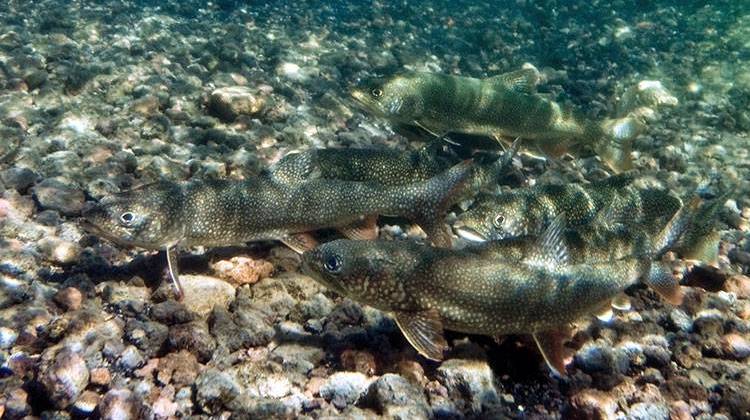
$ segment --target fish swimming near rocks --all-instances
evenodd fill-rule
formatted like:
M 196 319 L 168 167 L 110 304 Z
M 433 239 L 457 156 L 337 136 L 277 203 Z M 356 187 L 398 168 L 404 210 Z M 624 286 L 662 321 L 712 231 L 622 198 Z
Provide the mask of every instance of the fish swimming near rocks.
M 303 254 L 303 271 L 335 292 L 392 314 L 404 335 L 419 353 L 430 359 L 442 360 L 447 343 L 443 335 L 443 329 L 483 335 L 531 334 L 549 366 L 558 373 L 565 374 L 563 346 L 570 324 L 588 315 L 598 313 L 626 288 L 642 279 L 670 303 L 678 304 L 682 298 L 680 287 L 670 272 L 652 268 L 651 260 L 674 242 L 685 228 L 683 212 L 678 212 L 655 241 L 651 250 L 614 260 L 571 263 L 562 236 L 564 226 L 560 217 L 540 237 L 535 251 L 520 261 L 506 261 L 493 254 L 471 248 L 459 250 L 438 248 L 405 241 L 362 241 L 338 240 L 323 244 Z
M 481 195 L 469 210 L 459 215 L 452 227 L 457 235 L 472 242 L 504 240 L 511 238 L 535 237 L 541 234 L 556 217 L 563 214 L 566 227 L 572 230 L 564 235 L 572 254 L 591 255 L 605 250 L 612 255 L 627 253 L 634 245 L 644 242 L 661 231 L 668 222 L 684 204 L 678 196 L 666 188 L 644 185 L 643 180 L 625 173 L 588 184 L 542 185 L 517 189 L 496 195 Z M 719 236 L 715 226 L 718 211 L 728 195 L 726 191 L 719 196 L 708 200 L 695 210 L 689 226 L 673 250 L 684 257 L 713 265 L 718 258 Z
M 614 176 L 588 184 L 577 183 L 561 185 L 549 184 L 520 188 L 494 195 L 483 195 L 477 198 L 474 205 L 459 216 L 454 225 L 455 232 L 465 239 L 475 241 L 499 240 L 529 235 L 534 236 L 541 234 L 555 217 L 564 213 L 566 227 L 570 229 L 596 225 L 597 220 L 606 223 L 618 218 L 630 226 L 636 226 L 652 234 L 657 233 L 682 205 L 681 199 L 665 188 L 639 185 L 637 177 L 628 174 Z
M 449 133 L 458 133 L 489 136 L 499 140 L 519 137 L 532 142 L 549 155 L 557 156 L 565 152 L 573 145 L 590 145 L 615 170 L 629 169 L 630 143 L 645 129 L 645 120 L 654 116 L 653 110 L 647 106 L 640 106 L 630 112 L 621 110 L 622 116 L 598 122 L 588 121 L 537 93 L 536 87 L 540 79 L 540 72 L 530 64 L 523 69 L 483 79 L 425 72 L 409 72 L 366 81 L 352 91 L 352 97 L 368 111 L 385 118 L 397 125 L 411 125 L 419 127 L 442 139 Z M 639 84 L 628 97 L 628 109 L 646 102 L 650 105 L 676 104 L 676 100 L 657 81 L 646 85 Z M 661 95 L 653 93 L 659 86 Z
M 171 276 L 180 298 L 182 292 L 176 257 L 179 248 L 193 246 L 225 246 L 260 240 L 279 240 L 299 252 L 314 246 L 315 240 L 305 232 L 325 228 L 339 228 L 347 236 L 357 238 L 362 219 L 373 219 L 378 215 L 398 216 L 412 220 L 422 227 L 435 244 L 450 245 L 450 234 L 442 219 L 447 208 L 462 188 L 471 169 L 470 161 L 465 161 L 425 181 L 396 186 L 385 186 L 375 183 L 315 179 L 292 186 L 261 177 L 244 180 L 196 180 L 183 182 L 159 181 L 106 197 L 97 204 L 83 212 L 83 227 L 117 243 L 149 249 L 165 249 Z

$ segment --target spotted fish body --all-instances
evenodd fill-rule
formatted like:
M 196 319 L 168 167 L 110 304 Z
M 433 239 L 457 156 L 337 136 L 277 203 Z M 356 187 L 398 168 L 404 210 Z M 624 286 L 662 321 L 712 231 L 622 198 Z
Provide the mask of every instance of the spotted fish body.
M 452 164 L 446 156 L 441 156 L 433 145 L 414 151 L 403 152 L 390 149 L 370 149 L 336 148 L 315 149 L 287 154 L 269 170 L 267 175 L 278 182 L 291 184 L 303 182 L 318 178 L 323 179 L 333 179 L 345 181 L 375 182 L 387 185 L 403 185 L 429 179 L 450 168 Z
M 417 125 L 437 134 L 453 132 L 508 138 L 520 137 L 525 139 L 558 141 L 567 139 L 596 137 L 601 132 L 597 125 L 579 123 L 568 113 L 564 112 L 558 104 L 535 93 L 535 86 L 539 77 L 537 70 L 530 68 L 483 79 L 432 73 L 405 73 L 388 78 L 370 81 L 364 87 L 353 90 L 353 97 L 367 109 L 396 123 Z
M 387 187 L 373 183 L 317 179 L 291 186 L 260 178 L 238 181 L 223 180 L 176 182 L 162 181 L 108 197 L 84 214 L 84 218 L 101 233 L 115 241 L 155 249 L 169 244 L 215 246 L 236 244 L 256 240 L 280 239 L 291 233 L 347 225 L 367 215 L 391 215 L 428 221 L 439 218 L 436 213 L 444 201 L 460 187 L 469 170 L 469 164 L 460 164 L 426 181 L 399 186 Z M 127 213 L 129 221 L 122 220 Z
M 403 152 L 386 149 L 367 149 L 337 148 L 315 149 L 288 154 L 265 172 L 264 176 L 278 183 L 293 185 L 317 179 L 379 183 L 386 186 L 399 186 L 429 179 L 448 169 L 455 162 L 456 157 L 442 151 L 433 143 L 415 151 Z M 517 142 L 499 157 L 492 155 L 477 155 L 468 174 L 463 191 L 456 199 L 468 198 L 481 191 L 495 187 L 509 166 L 518 148 Z
M 593 232 L 615 221 L 624 222 L 627 228 L 653 235 L 658 232 L 682 205 L 681 200 L 665 189 L 637 186 L 633 177 L 626 175 L 620 175 L 589 184 L 545 185 L 523 188 L 492 196 L 482 196 L 472 208 L 459 216 L 454 228 L 459 235 L 471 240 L 496 240 L 530 235 L 535 236 L 541 234 L 555 217 L 562 215 L 568 228 Z M 592 238 L 588 233 L 584 233 L 583 239 Z
M 468 250 L 441 249 L 414 243 L 390 241 L 361 241 L 339 240 L 321 245 L 303 255 L 303 267 L 306 272 L 331 290 L 368 305 L 392 313 L 408 340 L 425 356 L 439 360 L 446 343 L 442 335 L 443 328 L 456 331 L 494 336 L 513 333 L 532 334 L 550 363 L 556 370 L 561 371 L 560 343 L 552 339 L 572 322 L 597 311 L 627 287 L 635 283 L 650 267 L 646 260 L 630 257 L 598 263 L 572 264 L 565 262 L 564 251 L 554 250 L 535 254 L 523 261 L 503 261 L 490 254 Z M 655 280 L 669 283 L 668 288 L 678 288 L 672 278 Z

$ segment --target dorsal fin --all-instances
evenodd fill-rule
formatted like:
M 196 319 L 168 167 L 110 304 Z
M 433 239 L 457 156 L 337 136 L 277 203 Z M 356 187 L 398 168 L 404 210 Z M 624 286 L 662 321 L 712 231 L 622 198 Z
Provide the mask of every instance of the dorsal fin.
M 569 256 L 567 247 L 564 241 L 565 218 L 564 213 L 560 213 L 554 218 L 546 229 L 538 239 L 534 250 L 524 262 L 528 265 L 533 267 L 544 268 L 550 270 L 560 266 L 568 265 L 569 260 Z
M 540 76 L 538 70 L 532 66 L 530 67 L 498 75 L 487 79 L 489 82 L 500 84 L 509 89 L 519 93 L 532 94 L 536 93 L 536 87 L 539 82 Z

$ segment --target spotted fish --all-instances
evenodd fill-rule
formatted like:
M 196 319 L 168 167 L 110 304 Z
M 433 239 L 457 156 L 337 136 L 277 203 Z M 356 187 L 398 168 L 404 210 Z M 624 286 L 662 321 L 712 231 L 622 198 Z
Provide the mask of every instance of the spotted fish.
M 519 261 L 505 261 L 494 254 L 472 248 L 460 250 L 436 248 L 406 241 L 361 241 L 339 240 L 323 244 L 303 254 L 303 270 L 322 284 L 335 292 L 392 314 L 408 341 L 425 357 L 441 361 L 447 343 L 443 335 L 443 329 L 494 336 L 509 334 L 531 334 L 551 368 L 561 374 L 565 372 L 563 345 L 570 324 L 581 318 L 598 312 L 626 288 L 642 279 L 671 303 L 680 303 L 681 295 L 679 285 L 669 272 L 652 269 L 650 261 L 660 250 L 607 261 L 593 261 L 577 264 L 570 262 L 562 237 L 563 225 L 559 217 L 541 237 L 534 252 Z M 657 245 L 663 247 L 671 245 L 684 224 L 681 218 L 669 223 Z
M 496 195 L 482 195 L 467 212 L 462 213 L 454 224 L 454 229 L 458 235 L 468 240 L 479 241 L 504 239 L 529 235 L 534 236 L 541 234 L 555 217 L 564 213 L 566 227 L 573 229 L 604 225 L 613 218 L 624 222 L 629 226 L 653 235 L 657 234 L 682 205 L 682 201 L 667 189 L 640 186 L 635 177 L 628 175 L 617 175 L 591 184 L 541 185 L 516 189 Z
M 569 110 L 537 93 L 536 88 L 541 74 L 531 65 L 523 69 L 483 79 L 433 73 L 411 72 L 366 81 L 352 91 L 352 97 L 367 110 L 390 121 L 395 125 L 411 125 L 419 127 L 441 138 L 451 133 L 489 136 L 499 140 L 519 137 L 534 144 L 550 155 L 561 155 L 573 145 L 591 145 L 615 170 L 627 169 L 629 165 L 629 149 L 631 141 L 645 129 L 643 114 L 646 107 L 639 108 L 640 112 L 626 114 L 620 117 L 596 122 L 577 117 Z
M 413 220 L 422 227 L 437 245 L 450 245 L 450 235 L 442 221 L 445 209 L 462 187 L 471 168 L 468 160 L 424 181 L 396 186 L 385 186 L 375 183 L 315 179 L 292 186 L 261 177 L 241 181 L 223 180 L 197 180 L 182 182 L 161 181 L 103 198 L 98 204 L 86 210 L 83 215 L 83 227 L 117 243 L 149 249 L 166 249 L 171 276 L 180 294 L 176 255 L 180 247 L 198 246 L 224 246 L 259 240 L 280 240 L 299 252 L 314 246 L 314 240 L 304 232 L 323 228 L 342 227 L 357 223 L 364 217 L 379 215 L 398 216 Z

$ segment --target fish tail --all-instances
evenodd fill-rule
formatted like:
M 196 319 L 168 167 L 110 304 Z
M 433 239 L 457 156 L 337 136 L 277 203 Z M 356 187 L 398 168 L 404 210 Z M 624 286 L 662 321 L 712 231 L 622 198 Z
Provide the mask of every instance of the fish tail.
M 451 246 L 452 236 L 450 230 L 443 220 L 449 208 L 455 204 L 469 186 L 473 166 L 471 160 L 465 160 L 439 175 L 425 181 L 424 186 L 419 189 L 417 200 L 412 210 L 412 218 L 426 233 L 435 246 L 446 247 Z
M 599 139 L 594 146 L 596 153 L 600 156 L 602 160 L 616 172 L 621 172 L 632 169 L 632 159 L 631 155 L 633 142 L 637 136 L 641 134 L 645 129 L 645 125 L 638 119 L 631 116 L 620 118 L 608 119 L 603 122 L 597 127 L 600 134 Z

